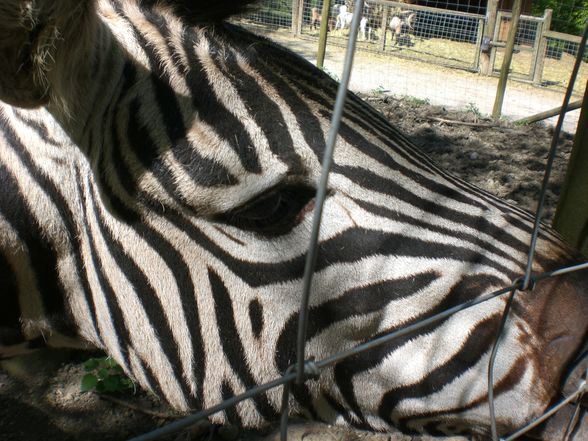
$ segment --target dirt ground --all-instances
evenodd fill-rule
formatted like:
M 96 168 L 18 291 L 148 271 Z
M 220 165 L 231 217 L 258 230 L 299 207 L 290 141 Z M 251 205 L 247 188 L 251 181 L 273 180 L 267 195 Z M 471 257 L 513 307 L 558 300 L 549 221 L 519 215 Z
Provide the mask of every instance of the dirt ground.
M 81 362 L 89 355 L 77 353 L 71 359 L 69 354 L 59 354 L 50 358 L 32 356 L 19 365 L 8 362 L 0 372 L 0 441 L 98 441 L 121 440 L 144 433 L 175 419 L 174 413 L 157 399 L 140 392 L 119 397 L 124 404 L 101 398 L 93 393 L 81 393 L 80 382 L 84 372 Z M 540 125 L 516 126 L 505 122 L 495 125 L 481 118 L 474 107 L 466 112 L 451 111 L 439 106 L 430 106 L 414 99 L 398 100 L 380 95 L 364 97 L 405 132 L 440 165 L 467 180 L 524 208 L 534 210 L 541 182 L 544 165 L 553 130 Z M 322 440 L 409 441 L 411 437 L 354 433 L 319 425 L 311 426 L 292 427 L 291 440 Z M 207 425 L 201 425 L 189 431 L 165 439 L 177 441 L 202 441 L 206 440 L 253 441 L 262 439 L 263 435 L 231 428 L 213 428 Z M 560 144 L 548 193 L 548 215 L 552 215 L 572 143 L 572 136 L 565 133 Z M 471 125 L 463 125 L 449 121 L 465 122 Z M 280 439 L 275 434 L 268 439 Z

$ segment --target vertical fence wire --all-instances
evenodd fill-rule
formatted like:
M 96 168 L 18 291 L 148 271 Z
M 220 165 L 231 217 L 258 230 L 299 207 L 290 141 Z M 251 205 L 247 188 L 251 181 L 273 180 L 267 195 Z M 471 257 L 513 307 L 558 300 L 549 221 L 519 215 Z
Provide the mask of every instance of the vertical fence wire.
M 317 191 L 310 242 L 305 264 L 302 301 L 300 309 L 297 342 L 297 383 L 302 384 L 304 375 L 304 357 L 308 316 L 307 312 L 309 303 L 312 282 L 318 249 L 318 240 L 324 204 L 326 198 L 329 173 L 332 165 L 334 149 L 343 112 L 355 51 L 356 40 L 363 9 L 363 0 L 359 0 L 354 11 L 351 27 L 351 33 L 345 57 L 343 73 L 339 86 L 327 142 L 323 158 L 323 166 Z

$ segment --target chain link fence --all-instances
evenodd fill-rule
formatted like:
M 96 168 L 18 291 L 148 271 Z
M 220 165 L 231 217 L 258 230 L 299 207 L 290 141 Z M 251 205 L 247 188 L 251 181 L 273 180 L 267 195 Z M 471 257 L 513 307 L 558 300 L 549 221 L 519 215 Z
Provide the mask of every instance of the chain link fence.
M 536 284 L 546 279 L 575 271 L 588 270 L 588 263 L 563 268 L 540 274 L 532 274 L 531 269 L 534 258 L 535 248 L 541 221 L 547 186 L 563 120 L 563 113 L 559 118 L 555 128 L 553 140 L 547 160 L 546 169 L 538 203 L 525 273 L 510 285 L 494 292 L 476 297 L 419 321 L 350 349 L 332 355 L 320 360 L 304 359 L 308 308 L 315 262 L 318 249 L 318 234 L 320 227 L 323 205 L 326 195 L 327 181 L 333 158 L 333 151 L 342 115 L 346 92 L 351 76 L 351 68 L 356 47 L 356 37 L 360 29 L 361 10 L 356 9 L 349 29 L 349 41 L 343 62 L 344 66 L 323 160 L 323 168 L 317 193 L 310 244 L 308 250 L 304 275 L 304 287 L 301 298 L 297 346 L 297 362 L 284 372 L 283 376 L 265 384 L 257 386 L 241 394 L 228 399 L 219 404 L 136 438 L 131 441 L 157 440 L 191 426 L 200 420 L 258 395 L 282 387 L 281 432 L 281 440 L 287 440 L 288 410 L 291 384 L 299 384 L 319 377 L 322 370 L 343 360 L 391 341 L 402 337 L 439 322 L 457 313 L 498 297 L 506 297 L 507 301 L 503 314 L 501 324 L 496 336 L 488 367 L 488 397 L 492 436 L 493 441 L 509 441 L 517 439 L 570 403 L 577 401 L 588 391 L 586 379 L 588 372 L 580 376 L 576 387 L 566 397 L 528 425 L 507 436 L 499 438 L 494 417 L 493 371 L 494 361 L 499 348 L 499 344 L 512 302 L 518 291 L 533 290 Z M 564 107 L 569 103 L 583 54 L 579 51 L 564 99 Z M 291 14 L 280 14 L 282 26 L 292 26 Z M 587 26 L 579 46 L 584 49 L 588 32 Z M 258 12 L 259 17 L 277 16 L 267 12 Z M 574 420 L 572 418 L 568 429 L 573 429 Z M 358 0 L 356 4 L 360 7 L 364 1 Z

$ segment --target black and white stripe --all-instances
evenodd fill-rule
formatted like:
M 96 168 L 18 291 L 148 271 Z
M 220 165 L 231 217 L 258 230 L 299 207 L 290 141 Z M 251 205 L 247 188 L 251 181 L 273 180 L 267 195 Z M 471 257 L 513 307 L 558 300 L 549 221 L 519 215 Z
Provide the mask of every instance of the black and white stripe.
M 218 2 L 221 9 L 202 14 L 204 2 L 104 0 L 83 2 L 73 19 L 85 35 L 57 42 L 42 107 L 28 111 L 0 102 L 0 280 L 3 306 L 0 313 L 0 356 L 12 355 L 13 343 L 41 341 L 53 346 L 79 338 L 109 353 L 132 377 L 182 410 L 204 408 L 282 374 L 293 361 L 302 273 L 310 229 L 313 200 L 337 85 L 333 80 L 302 59 L 271 42 L 218 19 L 243 8 L 243 2 Z M 351 94 L 346 105 L 331 174 L 310 311 L 307 356 L 322 358 L 509 284 L 524 271 L 532 220 L 529 214 L 443 172 L 378 113 Z M 294 413 L 305 408 L 319 418 L 369 429 L 487 433 L 486 366 L 504 302 L 497 298 L 408 336 L 338 364 L 315 381 L 295 389 Z M 518 295 L 495 368 L 497 420 L 503 430 L 513 429 L 543 411 L 556 395 L 562 374 L 587 331 L 588 282 L 578 274 Z M 275 389 L 216 418 L 254 427 L 277 418 L 281 393 Z M 550 229 L 542 230 L 534 270 L 549 270 L 577 259 Z M 29 108 L 34 97 L 5 92 L 12 71 L 8 68 L 0 77 L 0 99 Z M 51 72 L 77 79 L 62 95 Z M 69 52 L 85 63 L 63 63 Z M 0 56 L 9 38 L 0 33 Z M 61 0 L 64 8 L 74 0 Z

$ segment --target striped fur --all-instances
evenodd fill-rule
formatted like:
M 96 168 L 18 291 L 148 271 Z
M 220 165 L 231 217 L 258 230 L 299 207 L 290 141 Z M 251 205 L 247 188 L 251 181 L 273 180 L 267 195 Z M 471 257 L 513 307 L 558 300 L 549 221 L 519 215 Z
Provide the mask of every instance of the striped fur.
M 3 306 L 0 316 L 0 338 L 43 339 L 50 345 L 73 344 L 76 337 L 105 350 L 142 386 L 159 394 L 180 410 L 204 408 L 282 374 L 293 361 L 304 258 L 309 238 L 314 193 L 337 85 L 320 71 L 283 48 L 218 19 L 233 11 L 232 4 L 200 21 L 181 3 L 102 0 L 84 3 L 76 15 L 34 17 L 34 34 L 0 35 L 0 56 L 7 63 L 29 58 L 32 62 L 0 73 L 0 225 L 0 280 Z M 524 272 L 532 216 L 442 171 L 375 111 L 351 94 L 347 102 L 330 181 L 310 312 L 307 357 L 322 358 L 506 285 Z M 486 366 L 504 302 L 503 298 L 479 305 L 419 332 L 340 363 L 294 392 L 293 414 L 306 410 L 324 420 L 385 432 L 393 426 L 407 432 L 488 433 Z M 507 433 L 542 412 L 558 394 L 560 380 L 587 332 L 588 284 L 584 273 L 542 283 L 532 292 L 518 294 L 501 346 L 495 371 L 497 416 L 500 430 Z M 273 390 L 213 418 L 256 427 L 277 418 L 281 391 Z M 578 260 L 552 230 L 542 230 L 534 271 L 548 270 Z M 42 67 L 35 67 L 33 51 L 48 22 L 59 35 Z M 62 31 L 70 18 L 83 35 L 79 38 Z M 32 81 L 36 95 L 9 87 Z M 28 2 L 11 0 L 13 17 Z M 67 10 L 70 0 L 58 4 Z

